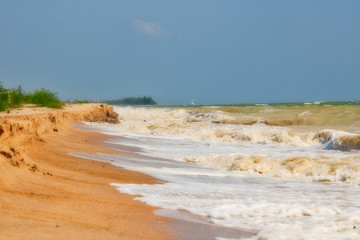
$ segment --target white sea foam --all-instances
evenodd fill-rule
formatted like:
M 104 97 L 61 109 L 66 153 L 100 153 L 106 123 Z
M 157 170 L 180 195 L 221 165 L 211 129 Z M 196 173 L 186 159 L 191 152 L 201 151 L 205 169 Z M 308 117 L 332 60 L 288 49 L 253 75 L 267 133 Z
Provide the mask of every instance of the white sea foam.
M 188 162 L 197 163 L 211 168 L 231 171 L 252 174 L 258 174 L 268 176 L 306 181 L 323 182 L 341 182 L 356 185 L 360 185 L 360 158 L 357 154 L 351 157 L 337 158 L 328 158 L 324 156 L 321 158 L 299 157 L 277 157 L 265 155 L 249 155 L 229 154 L 227 155 L 197 156 L 193 157 L 185 157 L 184 160 Z
M 285 127 L 273 126 L 266 125 L 266 121 L 262 119 L 252 120 L 250 122 L 245 119 L 237 119 L 233 116 L 220 111 L 210 112 L 203 112 L 192 110 L 178 109 L 148 108 L 116 107 L 113 109 L 119 113 L 121 123 L 115 127 L 119 130 L 166 136 L 179 136 L 185 139 L 198 140 L 211 140 L 226 143 L 240 144 L 246 142 L 252 143 L 292 145 L 299 146 L 306 146 L 319 144 L 319 140 L 315 138 L 315 132 L 305 132 L 305 133 L 290 131 L 290 129 Z
M 257 123 L 250 125 L 243 125 L 236 119 L 219 111 L 211 112 L 202 112 L 176 109 L 115 108 L 121 116 L 120 125 L 91 124 L 96 130 L 124 138 L 110 140 L 113 145 L 137 146 L 139 155 L 102 155 L 96 156 L 76 154 L 79 156 L 108 161 L 128 169 L 143 172 L 164 180 L 166 184 L 158 185 L 114 184 L 121 192 L 136 195 L 138 199 L 151 205 L 174 210 L 182 210 L 209 218 L 211 222 L 231 227 L 259 231 L 253 239 L 360 239 L 360 206 L 358 202 L 360 178 L 359 172 L 360 162 L 360 154 L 356 147 L 346 148 L 340 146 L 356 146 L 356 135 L 334 130 L 326 130 L 318 132 L 297 132 L 290 128 L 269 126 L 263 123 Z M 341 151 L 337 149 L 348 150 L 352 151 Z
M 232 227 L 259 231 L 255 239 L 358 239 L 359 235 L 358 229 L 360 224 L 360 211 L 358 200 L 359 188 L 354 189 L 345 186 L 327 185 L 305 182 L 298 182 L 260 176 L 237 174 L 231 172 L 200 168 L 196 165 L 182 162 L 175 162 L 149 157 L 144 152 L 139 155 L 109 155 L 105 154 L 98 156 L 76 154 L 79 156 L 111 162 L 116 165 L 129 169 L 146 173 L 166 181 L 166 183 L 158 185 L 114 184 L 121 192 L 135 195 L 137 199 L 151 205 L 173 210 L 185 211 L 206 217 L 213 223 Z M 119 143 L 127 145 L 127 139 L 120 139 Z M 150 138 L 143 142 L 152 142 L 154 138 Z M 174 145 L 174 140 L 167 140 Z
M 260 174 L 274 177 L 295 179 L 305 181 L 340 182 L 360 185 L 360 155 L 358 151 L 352 152 L 345 152 L 330 150 L 356 148 L 359 144 L 360 135 L 332 130 L 324 130 L 317 133 L 306 133 L 300 134 L 291 132 L 289 128 L 268 126 L 264 124 L 242 125 L 234 124 L 214 124 L 213 119 L 229 120 L 229 116 L 218 111 L 201 113 L 182 109 L 134 108 L 129 107 L 125 108 L 115 108 L 121 117 L 121 123 L 117 125 L 107 125 L 108 133 L 129 137 L 134 140 L 126 144 L 141 147 L 149 156 L 166 158 L 170 157 L 175 160 L 201 164 L 211 168 L 251 174 Z M 188 121 L 189 119 L 198 118 L 199 122 Z M 169 138 L 177 141 L 169 142 Z
M 328 144 L 328 148 L 340 150 L 360 149 L 360 134 L 357 134 L 340 131 L 330 130 L 332 129 L 328 129 L 326 130 L 320 131 L 316 136 L 317 140 L 318 139 L 324 143 Z

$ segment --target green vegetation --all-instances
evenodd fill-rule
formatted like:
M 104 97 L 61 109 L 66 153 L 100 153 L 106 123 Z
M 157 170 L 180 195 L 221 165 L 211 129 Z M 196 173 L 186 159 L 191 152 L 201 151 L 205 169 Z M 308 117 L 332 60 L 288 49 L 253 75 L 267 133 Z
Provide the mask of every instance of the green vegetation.
M 100 103 L 95 101 L 84 99 L 75 99 L 73 100 L 67 100 L 63 101 L 66 103 L 73 104 L 80 104 L 95 103 Z
M 60 108 L 64 105 L 63 104 L 58 98 L 55 93 L 53 93 L 50 91 L 43 88 L 42 89 L 36 90 L 33 92 L 27 95 L 26 98 L 28 103 L 35 104 L 39 106 L 51 108 Z
M 75 100 L 74 103 L 81 104 L 85 104 L 90 102 L 87 100 Z
M 109 100 L 93 100 L 83 99 L 67 100 L 64 102 L 69 103 L 81 104 L 90 103 L 105 103 L 111 105 L 157 105 L 157 102 L 152 99 L 152 97 L 148 97 L 144 96 L 145 97 L 136 97 L 138 98 L 133 97 L 129 97 L 121 99 Z
M 44 107 L 55 108 L 62 108 L 63 104 L 56 95 L 49 90 L 44 89 L 44 88 L 36 90 L 32 92 L 27 93 L 19 86 L 18 88 L 8 89 L 4 88 L 0 81 L 0 111 L 4 111 L 9 108 L 13 108 L 20 107 L 24 104 L 34 104 L 38 106 Z
M 9 94 L 7 89 L 3 88 L 2 83 L 0 83 L 0 111 L 2 111 L 6 110 L 9 106 L 9 102 L 8 97 L 9 99 Z
M 17 87 L 19 88 L 13 89 L 8 90 L 9 94 L 8 95 L 10 107 L 20 107 L 25 100 L 26 96 L 26 94 L 21 87 L 22 86 Z
M 146 96 L 142 97 L 137 97 L 139 98 L 130 97 L 121 99 L 113 100 L 109 100 L 103 101 L 106 103 L 112 105 L 157 105 L 157 104 L 151 97 L 147 97 Z

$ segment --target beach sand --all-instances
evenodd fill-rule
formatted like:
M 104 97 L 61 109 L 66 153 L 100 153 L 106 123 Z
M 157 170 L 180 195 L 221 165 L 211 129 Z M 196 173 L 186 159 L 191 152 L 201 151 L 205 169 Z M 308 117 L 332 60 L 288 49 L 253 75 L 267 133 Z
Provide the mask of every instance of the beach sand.
M 165 217 L 157 216 L 152 212 L 156 209 L 138 201 L 133 200 L 133 196 L 122 194 L 108 184 L 113 182 L 122 183 L 157 183 L 156 179 L 140 173 L 117 168 L 109 164 L 70 156 L 68 152 L 89 153 L 119 153 L 104 147 L 100 143 L 109 136 L 76 128 L 70 125 L 80 120 L 98 120 L 102 121 L 101 116 L 109 116 L 108 107 L 91 105 L 73 105 L 61 110 L 35 109 L 15 110 L 8 114 L 0 114 L 0 121 L 0 239 L 153 239 L 170 239 L 174 238 L 165 229 L 168 221 Z

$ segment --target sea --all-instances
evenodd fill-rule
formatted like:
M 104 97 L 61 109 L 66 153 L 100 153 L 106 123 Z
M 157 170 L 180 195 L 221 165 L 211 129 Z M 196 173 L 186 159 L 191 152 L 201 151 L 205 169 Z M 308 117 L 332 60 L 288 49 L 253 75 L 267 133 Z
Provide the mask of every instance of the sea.
M 121 192 L 133 195 L 139 200 L 149 205 L 158 207 L 164 210 L 161 214 L 179 218 L 184 213 L 209 224 L 243 231 L 251 234 L 225 237 L 218 233 L 217 239 L 265 239 L 270 240 L 293 239 L 360 239 L 360 105 L 351 103 L 343 104 L 316 103 L 194 106 L 120 107 L 114 106 L 114 110 L 119 114 L 120 124 L 85 123 L 91 130 L 108 134 L 113 137 L 106 142 L 110 148 L 130 151 L 136 154 L 97 154 L 71 153 L 76 156 L 110 162 L 117 166 L 151 175 L 164 183 L 155 185 L 110 183 Z

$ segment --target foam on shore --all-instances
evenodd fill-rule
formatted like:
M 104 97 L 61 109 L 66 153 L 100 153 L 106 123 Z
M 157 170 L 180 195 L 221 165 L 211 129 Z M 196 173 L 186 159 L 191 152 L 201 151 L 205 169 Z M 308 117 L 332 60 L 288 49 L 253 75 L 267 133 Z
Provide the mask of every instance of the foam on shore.
M 140 171 L 164 180 L 164 185 L 113 184 L 122 192 L 135 195 L 137 199 L 151 205 L 173 210 L 189 212 L 207 218 L 213 223 L 231 227 L 257 231 L 257 235 L 250 239 L 267 239 L 271 240 L 286 239 L 360 239 L 360 212 L 357 198 L 360 184 L 360 158 L 355 128 L 353 133 L 343 131 L 338 122 L 329 125 L 337 130 L 324 130 L 315 124 L 328 120 L 312 118 L 317 123 L 310 126 L 299 125 L 275 126 L 262 118 L 256 119 L 258 115 L 249 117 L 247 122 L 240 116 L 226 113 L 218 108 L 209 110 L 199 109 L 136 108 L 114 108 L 119 113 L 121 124 L 114 125 L 91 124 L 96 130 L 120 137 L 110 141 L 114 148 L 123 146 L 132 147 L 139 154 L 122 156 L 104 155 L 100 159 L 131 170 Z M 263 108 L 261 114 L 268 114 L 269 119 L 276 119 L 282 121 L 277 115 L 290 118 L 293 112 L 272 110 L 267 106 L 257 106 Z M 302 119 L 312 116 L 314 110 L 297 109 Z M 351 112 L 341 113 L 342 109 L 334 109 L 329 112 L 338 111 L 340 115 L 354 117 Z M 85 157 L 99 159 L 99 156 L 86 155 Z M 348 125 L 342 128 L 349 130 Z

